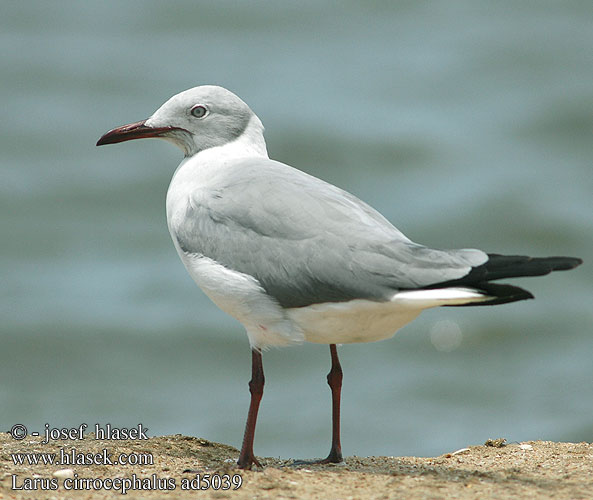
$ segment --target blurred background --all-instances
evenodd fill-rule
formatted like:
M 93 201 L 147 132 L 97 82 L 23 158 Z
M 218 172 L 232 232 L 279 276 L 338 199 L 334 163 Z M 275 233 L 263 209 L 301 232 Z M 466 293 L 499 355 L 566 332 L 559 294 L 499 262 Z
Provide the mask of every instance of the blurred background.
M 107 129 L 147 117 L 174 93 L 201 84 L 221 84 L 241 96 L 262 119 L 271 156 L 347 189 L 374 206 L 414 241 L 439 248 L 476 247 L 499 253 L 580 256 L 586 263 L 575 271 L 513 282 L 534 292 L 538 300 L 491 308 L 445 308 L 428 311 L 389 341 L 340 347 L 343 370 L 343 448 L 346 455 L 437 455 L 491 438 L 593 441 L 593 170 L 593 3 L 584 1 L 339 2 L 241 2 L 73 1 L 3 2 L 0 19 L 1 179 L 0 187 L 1 227 L 0 425 L 3 431 L 20 422 L 39 432 L 45 423 L 60 427 L 99 423 L 130 427 L 142 422 L 151 435 L 182 433 L 240 446 L 249 399 L 250 353 L 246 335 L 239 324 L 216 308 L 192 282 L 177 256 L 167 231 L 164 202 L 168 183 L 182 155 L 166 141 L 139 141 L 96 149 L 95 142 Z M 257 455 L 306 458 L 326 456 L 330 443 L 330 393 L 325 380 L 330 363 L 327 346 L 313 344 L 265 352 L 266 388 L 257 429 Z

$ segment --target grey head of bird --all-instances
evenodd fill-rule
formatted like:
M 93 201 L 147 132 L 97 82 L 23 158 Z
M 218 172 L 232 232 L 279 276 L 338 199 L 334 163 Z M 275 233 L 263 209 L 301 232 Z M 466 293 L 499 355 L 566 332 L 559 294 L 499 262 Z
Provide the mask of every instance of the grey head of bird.
M 220 86 L 205 85 L 189 89 L 173 96 L 168 100 L 148 119 L 114 128 L 103 135 L 96 145 L 112 144 L 140 138 L 160 138 L 170 141 L 182 149 L 187 157 L 207 149 L 222 146 L 237 140 L 250 127 L 251 134 L 259 134 L 263 138 L 263 127 L 259 119 L 244 101 L 228 90 Z

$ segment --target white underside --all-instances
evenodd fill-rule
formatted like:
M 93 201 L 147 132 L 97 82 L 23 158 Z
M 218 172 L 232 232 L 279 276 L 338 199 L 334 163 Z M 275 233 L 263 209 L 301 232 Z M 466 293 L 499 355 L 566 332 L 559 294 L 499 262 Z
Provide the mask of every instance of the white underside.
M 433 307 L 483 301 L 489 298 L 475 290 L 464 288 L 452 288 L 398 292 L 387 303 L 358 299 L 347 302 L 318 304 L 297 308 L 283 308 L 265 292 L 256 279 L 251 276 L 228 269 L 209 258 L 185 253 L 178 248 L 182 260 L 193 279 L 216 305 L 242 323 L 246 329 L 251 346 L 257 348 L 289 345 L 305 341 L 326 344 L 373 342 L 391 337 L 402 327 L 414 319 L 425 309 Z

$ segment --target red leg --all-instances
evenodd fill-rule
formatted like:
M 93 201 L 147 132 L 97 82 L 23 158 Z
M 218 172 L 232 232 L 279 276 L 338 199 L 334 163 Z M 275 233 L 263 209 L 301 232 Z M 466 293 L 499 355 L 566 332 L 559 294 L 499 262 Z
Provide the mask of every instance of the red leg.
M 319 463 L 339 463 L 343 461 L 340 438 L 340 406 L 342 381 L 343 375 L 337 352 L 336 344 L 330 344 L 330 351 L 332 363 L 331 369 L 327 376 L 327 380 L 332 392 L 332 443 L 330 452 L 327 458 Z
M 251 395 L 251 399 L 240 456 L 237 463 L 240 469 L 250 469 L 253 464 L 259 467 L 262 467 L 253 452 L 253 445 L 259 405 L 262 397 L 265 380 L 264 376 L 261 352 L 252 348 L 252 377 L 249 383 L 249 387 Z

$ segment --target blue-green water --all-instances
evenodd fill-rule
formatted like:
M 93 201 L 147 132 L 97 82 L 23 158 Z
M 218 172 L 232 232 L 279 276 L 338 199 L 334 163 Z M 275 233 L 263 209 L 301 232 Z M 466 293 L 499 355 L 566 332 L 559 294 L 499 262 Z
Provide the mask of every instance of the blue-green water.
M 434 309 L 403 329 L 394 339 L 375 344 L 344 346 L 343 443 L 345 454 L 438 454 L 498 436 L 510 439 L 593 440 L 593 55 L 592 2 L 561 2 L 341 2 L 337 8 L 323 2 L 178 2 L 89 0 L 84 2 L 3 2 L 1 9 L 0 219 L 2 224 L 0 366 L 0 425 L 4 431 L 17 422 L 40 432 L 46 422 L 59 427 L 98 422 L 130 427 L 142 421 L 151 434 L 184 433 L 240 446 L 248 402 L 249 348 L 241 326 L 218 310 L 195 286 L 180 263 L 166 229 L 163 198 L 181 153 L 163 141 L 144 141 L 96 149 L 96 139 L 111 127 L 145 118 L 173 93 L 202 83 L 220 84 L 238 93 L 264 121 L 270 155 L 348 189 L 376 207 L 415 241 L 440 248 L 477 247 L 494 252 L 581 256 L 586 262 L 579 270 L 515 282 L 532 290 L 538 300 L 493 308 Z M 330 404 L 325 378 L 330 356 L 325 346 L 307 346 L 265 352 L 266 387 L 256 438 L 256 454 L 289 457 L 325 456 L 329 448 Z

